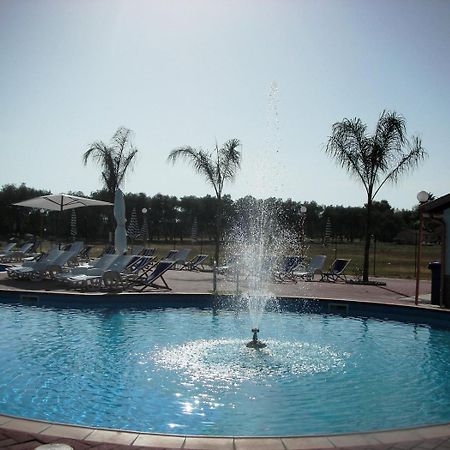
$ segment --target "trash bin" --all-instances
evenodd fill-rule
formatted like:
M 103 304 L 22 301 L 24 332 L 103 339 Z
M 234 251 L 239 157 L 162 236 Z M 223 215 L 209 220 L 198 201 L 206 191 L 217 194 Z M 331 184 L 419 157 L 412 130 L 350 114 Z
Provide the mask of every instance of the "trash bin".
M 441 275 L 441 263 L 437 261 L 428 263 L 428 267 L 431 271 L 431 304 L 436 305 L 440 305 L 440 297 Z

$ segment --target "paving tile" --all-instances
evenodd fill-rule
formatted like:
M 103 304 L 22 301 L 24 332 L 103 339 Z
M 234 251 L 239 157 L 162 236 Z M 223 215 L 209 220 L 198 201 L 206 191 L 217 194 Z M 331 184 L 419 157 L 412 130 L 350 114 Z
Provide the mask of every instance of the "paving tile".
M 443 442 L 440 444 L 440 448 L 450 449 L 450 438 L 448 439 L 447 439 Z
M 439 448 L 439 442 L 437 442 L 433 440 L 426 440 L 418 443 L 418 444 L 415 448 L 414 446 L 414 450 L 433 450 L 437 448 Z
M 446 425 L 441 425 L 439 426 L 435 426 L 429 427 L 419 428 L 415 430 L 421 438 L 429 439 L 430 438 L 437 438 L 446 437 L 450 436 L 450 426 Z
M 87 436 L 86 441 L 102 442 L 107 443 L 127 445 L 131 445 L 139 435 L 138 433 L 123 432 L 108 430 L 95 430 Z
M 89 447 L 89 450 L 121 450 L 121 449 L 125 450 L 129 450 L 131 448 L 135 449 L 134 448 L 129 446 L 121 445 L 110 443 L 95 443 L 94 445 Z M 138 448 L 139 447 L 135 448 L 138 449 Z M 148 450 L 148 449 L 149 448 L 145 449 Z
M 398 430 L 396 431 L 378 432 L 373 434 L 380 443 L 385 444 L 392 444 L 402 442 L 415 441 L 419 441 L 424 439 L 414 430 Z
M 319 449 L 327 449 L 334 448 L 333 443 L 325 437 L 310 437 L 288 438 L 282 438 L 282 442 L 283 442 L 287 450 L 296 450 Z
M 92 429 L 87 428 L 70 426 L 62 425 L 50 425 L 43 434 L 50 436 L 55 436 L 72 439 L 83 440 L 92 433 Z
M 14 430 L 26 432 L 31 433 L 39 433 L 48 428 L 49 428 L 50 424 L 42 422 L 28 420 L 22 419 L 12 419 L 1 426 L 5 429 Z
M 185 441 L 185 437 L 181 436 L 170 436 L 162 435 L 144 434 L 140 434 L 133 443 L 133 447 L 144 446 L 158 447 L 170 449 L 178 449 L 182 448 Z
M 54 441 L 58 439 L 58 438 L 54 436 L 47 436 L 44 434 L 39 434 L 34 436 L 36 440 L 38 440 L 44 444 L 56 442 Z
M 395 450 L 416 450 L 418 445 L 424 441 L 410 441 L 406 442 L 402 442 L 390 445 L 390 449 Z
M 43 444 L 36 440 L 31 440 L 33 441 L 24 442 L 15 444 L 7 448 L 10 450 L 33 450 Z
M 192 437 L 186 437 L 185 443 L 182 449 L 197 450 L 197 449 L 204 450 L 234 450 L 233 438 L 212 438 L 204 437 L 200 438 Z
M 2 425 L 6 423 L 12 419 L 11 417 L 0 415 L 0 425 Z
M 286 450 L 281 439 L 271 438 L 264 439 L 262 438 L 237 438 L 234 440 L 235 448 L 237 450 Z
M 380 441 L 375 438 L 373 434 L 351 434 L 349 435 L 336 435 L 327 437 L 332 444 L 337 447 L 343 447 L 366 446 L 379 445 Z
M 0 440 L 0 448 L 9 448 L 7 447 L 16 443 L 16 441 L 10 438 L 6 438 L 8 439 L 4 439 Z
M 20 431 L 12 430 L 8 430 L 7 435 L 18 442 L 24 442 L 34 440 L 40 440 L 41 439 L 37 439 L 36 434 L 27 433 Z

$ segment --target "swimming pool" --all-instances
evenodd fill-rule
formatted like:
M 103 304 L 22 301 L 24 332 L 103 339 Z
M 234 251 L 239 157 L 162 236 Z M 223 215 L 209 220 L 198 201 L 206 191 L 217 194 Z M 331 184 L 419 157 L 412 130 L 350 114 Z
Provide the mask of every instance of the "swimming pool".
M 263 436 L 341 433 L 413 426 L 450 421 L 450 389 L 446 381 L 450 363 L 450 330 L 424 323 L 380 319 L 387 314 L 383 310 L 373 318 L 350 313 L 343 315 L 318 312 L 318 302 L 297 302 L 282 306 L 283 313 L 267 311 L 262 322 L 260 336 L 269 346 L 261 352 L 244 347 L 250 337 L 247 312 L 203 301 L 203 307 L 186 306 L 166 295 L 157 305 L 147 302 L 131 306 L 127 303 L 73 307 L 65 303 L 39 306 L 8 302 L 0 304 L 0 413 L 52 421 L 111 428 L 178 434 Z

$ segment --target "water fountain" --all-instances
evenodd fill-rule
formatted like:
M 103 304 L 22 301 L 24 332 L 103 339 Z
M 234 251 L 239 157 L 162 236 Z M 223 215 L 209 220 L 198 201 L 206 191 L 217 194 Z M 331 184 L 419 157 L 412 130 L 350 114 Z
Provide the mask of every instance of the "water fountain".
M 287 247 L 292 246 L 293 237 L 279 224 L 277 202 L 273 200 L 259 200 L 252 198 L 247 198 L 246 202 L 240 205 L 238 215 L 240 219 L 235 225 L 229 239 L 230 244 L 227 248 L 227 253 L 234 255 L 236 275 L 240 281 L 240 292 L 236 301 L 241 307 L 245 306 L 248 310 L 250 324 L 248 324 L 253 336 L 251 341 L 246 344 L 248 348 L 261 349 L 267 346 L 257 338 L 261 326 L 261 321 L 268 302 L 275 303 L 276 299 L 272 290 L 273 274 Z
M 258 334 L 259 330 L 258 328 L 252 328 L 252 330 L 251 330 L 253 334 L 252 340 L 247 343 L 245 347 L 257 349 L 265 348 L 266 346 L 266 344 L 262 342 L 258 339 L 257 332 Z
M 277 200 L 271 196 L 276 195 L 278 188 L 278 179 L 281 174 L 274 174 L 280 170 L 276 168 L 280 144 L 278 111 L 279 93 L 276 83 L 271 83 L 268 102 L 267 121 L 267 137 L 266 148 L 258 154 L 256 165 L 259 177 L 255 185 L 249 186 L 249 190 L 260 198 L 246 197 L 238 206 L 237 219 L 228 238 L 229 243 L 226 249 L 229 258 L 235 261 L 236 276 L 240 280 L 244 279 L 245 283 L 240 284 L 241 290 L 239 301 L 247 305 L 250 319 L 250 328 L 253 335 L 252 340 L 245 345 L 250 348 L 259 349 L 265 348 L 266 344 L 260 341 L 257 336 L 260 330 L 261 321 L 264 311 L 269 300 L 276 300 L 271 288 L 273 275 L 282 256 L 287 254 L 288 250 L 296 246 L 296 237 L 282 226 L 280 219 L 281 214 Z

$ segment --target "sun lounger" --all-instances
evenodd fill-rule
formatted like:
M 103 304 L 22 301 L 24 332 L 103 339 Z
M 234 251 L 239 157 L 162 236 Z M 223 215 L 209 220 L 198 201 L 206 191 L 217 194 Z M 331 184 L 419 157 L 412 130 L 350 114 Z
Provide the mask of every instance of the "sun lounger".
M 143 256 L 154 256 L 156 251 L 156 248 L 143 248 L 138 254 L 138 255 Z
M 306 270 L 302 271 L 295 271 L 294 274 L 297 278 L 300 278 L 309 281 L 313 280 L 316 273 L 322 275 L 323 267 L 326 259 L 326 255 L 316 255 L 312 257 L 312 258 Z
M 165 272 L 166 272 L 174 266 L 175 262 L 166 260 L 157 263 L 153 270 L 142 275 L 127 285 L 127 289 L 130 289 L 142 291 L 148 288 L 152 288 L 162 290 L 171 290 L 163 276 Z M 157 284 L 156 281 L 160 279 L 163 283 L 163 285 Z
M 274 276 L 275 281 L 282 282 L 288 281 L 297 282 L 295 277 L 294 272 L 300 265 L 303 261 L 303 257 L 296 255 L 292 255 L 283 257 L 280 267 L 275 271 Z
M 6 254 L 10 252 L 16 245 L 16 243 L 14 242 L 12 242 L 7 244 L 0 250 L 0 254 Z
M 111 291 L 123 290 L 125 286 L 131 283 L 138 278 L 145 271 L 151 266 L 155 258 L 154 256 L 134 256 L 134 259 L 125 267 L 123 271 L 114 270 L 114 267 L 104 272 L 100 278 L 96 280 L 91 279 L 90 282 L 96 287 L 104 290 Z
M 63 247 L 63 250 L 69 251 L 73 253 L 74 257 L 69 261 L 69 265 L 76 265 L 80 262 L 80 258 L 79 257 L 84 248 L 84 242 L 82 241 L 76 241 Z
M 178 250 L 172 249 L 174 250 L 170 250 L 164 257 L 159 260 L 161 261 L 174 261 L 177 254 L 178 254 Z
M 328 272 L 322 273 L 321 281 L 325 281 L 334 282 L 339 281 L 337 280 L 347 281 L 346 277 L 344 272 L 351 260 L 349 259 L 336 259 L 333 263 Z
M 44 268 L 48 265 L 53 263 L 65 252 L 57 249 L 52 249 L 49 253 L 40 255 L 42 256 L 39 259 L 34 261 L 25 261 L 19 266 L 12 266 L 7 268 L 7 273 L 10 278 L 17 279 L 27 279 L 33 270 L 33 269 L 40 270 Z
M 45 278 L 54 278 L 57 273 L 62 272 L 64 266 L 76 256 L 75 252 L 59 250 L 57 251 L 53 251 L 46 257 L 38 261 L 17 267 L 11 268 L 8 270 L 8 277 L 19 279 L 28 279 L 34 281 L 39 281 Z
M 184 248 L 179 250 L 177 254 L 175 254 L 172 258 L 168 259 L 171 260 L 171 259 L 175 261 L 175 264 L 173 268 L 181 268 L 186 262 L 187 258 L 189 255 L 191 251 L 192 250 L 188 248 Z
M 119 255 L 111 254 L 104 254 L 104 255 L 94 260 L 89 264 L 85 264 L 70 268 L 67 272 L 61 274 L 57 277 L 61 282 L 72 276 L 81 275 L 100 275 L 104 272 L 118 259 Z
M 104 255 L 103 257 L 106 261 L 108 256 L 114 257 L 110 259 L 111 263 L 105 268 L 96 267 L 94 268 L 88 268 L 81 273 L 79 269 L 76 274 L 67 275 L 63 278 L 59 279 L 72 288 L 90 289 L 99 288 L 102 286 L 102 279 L 106 271 L 120 272 L 126 269 L 127 266 L 135 260 L 136 256 L 130 255 Z
M 79 262 L 80 261 L 89 261 L 90 259 L 90 251 L 92 250 L 93 246 L 91 245 L 85 245 L 78 255 Z
M 0 254 L 0 261 L 2 262 L 6 262 L 21 261 L 26 255 L 32 251 L 35 245 L 34 243 L 24 243 L 20 248 L 16 250 L 12 249 L 8 252 L 3 254 Z
M 100 255 L 98 255 L 99 258 L 106 254 L 115 254 L 115 247 L 113 246 L 107 246 Z M 117 254 L 116 256 L 118 256 Z
M 143 272 L 147 270 L 154 265 L 155 260 L 155 256 L 136 256 L 136 259 L 130 264 L 126 268 L 126 270 L 121 274 L 128 278 L 135 278 Z
M 204 261 L 208 258 L 208 255 L 203 254 L 199 254 L 189 261 L 186 261 L 181 268 L 181 270 L 197 271 L 201 270 L 205 270 L 203 265 Z

